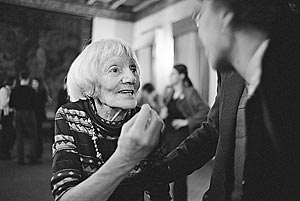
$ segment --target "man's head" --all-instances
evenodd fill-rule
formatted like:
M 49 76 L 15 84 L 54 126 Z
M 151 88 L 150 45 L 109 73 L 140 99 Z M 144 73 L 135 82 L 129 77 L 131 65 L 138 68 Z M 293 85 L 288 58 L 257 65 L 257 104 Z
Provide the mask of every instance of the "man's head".
M 20 85 L 29 85 L 30 81 L 30 76 L 29 78 L 30 74 L 28 71 L 24 71 L 20 73 Z
M 278 20 L 279 10 L 281 9 L 280 5 L 282 5 L 281 0 L 198 0 L 199 6 L 194 10 L 193 18 L 198 28 L 199 37 L 204 45 L 206 54 L 210 64 L 214 68 L 219 68 L 219 66 L 227 66 L 231 56 L 230 54 L 234 46 L 236 33 L 245 33 L 253 31 L 265 34 L 266 36 L 271 35 Z
M 155 90 L 154 86 L 150 83 L 147 83 L 143 85 L 142 90 L 147 93 L 150 94 Z

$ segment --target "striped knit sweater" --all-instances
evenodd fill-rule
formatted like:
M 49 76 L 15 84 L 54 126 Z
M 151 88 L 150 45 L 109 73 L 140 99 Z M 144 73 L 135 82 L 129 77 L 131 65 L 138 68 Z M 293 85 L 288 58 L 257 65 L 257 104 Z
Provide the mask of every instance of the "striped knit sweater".
M 140 109 L 138 107 L 129 111 L 123 121 L 107 121 L 96 115 L 93 107 L 92 101 L 88 100 L 80 100 L 76 102 L 66 104 L 59 108 L 56 114 L 55 121 L 55 133 L 53 147 L 53 163 L 52 167 L 53 173 L 51 180 L 51 189 L 56 201 L 60 200 L 61 196 L 69 190 L 87 178 L 99 169 L 109 158 L 113 153 L 117 146 L 117 141 L 121 131 L 122 125 L 136 114 Z M 140 175 L 152 165 L 150 164 L 165 154 L 161 145 L 156 151 L 151 154 L 148 158 L 134 168 L 127 177 L 120 184 L 107 201 L 144 201 L 144 191 L 151 197 L 151 200 L 170 200 L 169 191 L 169 185 L 159 181 L 150 184 L 146 181 L 147 179 Z

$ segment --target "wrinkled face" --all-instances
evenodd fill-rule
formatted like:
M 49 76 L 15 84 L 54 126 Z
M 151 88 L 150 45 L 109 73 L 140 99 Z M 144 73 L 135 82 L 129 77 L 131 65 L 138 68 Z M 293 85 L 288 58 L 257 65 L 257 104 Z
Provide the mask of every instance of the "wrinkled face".
M 100 71 L 101 71 L 99 79 L 99 88 L 100 92 L 98 98 L 100 102 L 112 107 L 120 108 L 124 109 L 128 109 L 136 107 L 137 103 L 137 93 L 140 86 L 140 70 L 132 57 L 131 59 L 124 55 L 122 56 L 113 56 L 102 65 Z
M 182 77 L 179 73 L 175 68 L 173 68 L 170 75 L 170 85 L 173 86 L 177 84 L 182 81 Z
M 220 9 L 222 8 L 216 9 L 213 4 L 213 0 L 204 0 L 202 1 L 198 1 L 199 5 L 196 8 L 194 12 L 194 20 L 198 28 L 199 37 L 203 44 L 204 45 L 205 53 L 208 59 L 210 66 L 215 69 L 219 70 L 224 68 L 224 64 L 228 58 L 228 53 L 230 49 L 231 45 L 231 39 L 230 41 L 231 36 L 228 31 L 228 26 L 224 26 L 224 11 Z

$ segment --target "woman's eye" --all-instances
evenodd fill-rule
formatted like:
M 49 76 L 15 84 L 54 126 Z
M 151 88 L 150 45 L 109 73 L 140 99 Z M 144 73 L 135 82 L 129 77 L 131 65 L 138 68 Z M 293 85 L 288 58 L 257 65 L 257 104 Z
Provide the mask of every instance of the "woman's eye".
M 131 67 L 130 65 L 130 69 L 135 75 L 138 71 L 137 70 L 137 67 L 134 65 L 132 65 Z
M 120 73 L 121 71 L 121 69 L 119 67 L 115 66 L 114 66 L 110 68 L 109 72 L 114 73 Z

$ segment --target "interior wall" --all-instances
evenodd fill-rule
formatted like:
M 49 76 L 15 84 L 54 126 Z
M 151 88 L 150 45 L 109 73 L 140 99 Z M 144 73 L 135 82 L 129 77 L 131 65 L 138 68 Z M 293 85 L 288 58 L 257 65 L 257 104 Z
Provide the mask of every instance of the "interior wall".
M 194 86 L 198 91 L 199 92 L 201 92 L 200 86 L 201 84 L 199 78 L 200 70 L 199 66 L 199 62 L 200 60 L 198 59 L 199 53 L 199 49 L 197 46 L 197 33 L 193 32 L 190 32 L 176 37 L 175 40 L 175 64 L 183 64 L 187 66 L 189 76 Z
M 133 33 L 134 37 L 134 40 L 136 40 L 143 36 L 146 33 L 152 31 L 156 28 L 161 27 L 164 25 L 168 24 L 172 24 L 172 23 L 188 17 L 191 16 L 196 3 L 195 0 L 185 0 L 177 2 L 173 5 L 166 8 L 156 13 L 146 17 L 134 23 L 134 29 Z
M 94 17 L 93 19 L 92 40 L 92 41 L 96 41 L 103 38 L 116 38 L 121 39 L 127 42 L 132 45 L 133 39 L 133 22 L 122 21 L 118 20 L 111 19 L 98 17 Z
M 169 80 L 169 75 L 172 69 L 174 62 L 174 48 L 173 29 L 172 24 L 181 20 L 191 17 L 196 4 L 196 0 L 182 0 L 173 5 L 166 8 L 156 13 L 135 22 L 134 23 L 97 17 L 93 18 L 92 40 L 94 41 L 103 38 L 119 38 L 130 43 L 139 55 L 143 50 L 151 48 L 152 55 L 147 54 L 142 56 L 145 61 L 151 57 L 152 61 L 151 64 L 145 64 L 141 61 L 142 75 L 143 83 L 150 81 L 153 83 L 159 93 L 162 93 Z M 216 92 L 216 72 L 210 69 L 209 78 L 209 88 L 208 103 L 212 105 Z
M 174 61 L 174 43 L 172 27 L 172 23 L 188 17 L 192 15 L 193 9 L 196 3 L 192 0 L 183 0 L 156 13 L 146 17 L 134 23 L 133 28 L 133 47 L 136 49 L 141 49 L 146 47 L 153 46 L 153 63 L 152 61 L 153 77 L 154 78 L 152 81 L 156 88 L 159 93 L 163 93 L 164 90 L 169 81 L 169 75 L 173 67 Z
M 137 50 L 136 53 L 141 69 L 141 85 L 143 85 L 146 83 L 151 82 L 154 80 L 153 76 L 152 61 L 153 63 L 152 52 L 152 46 L 148 46 L 150 47 L 147 47 Z

